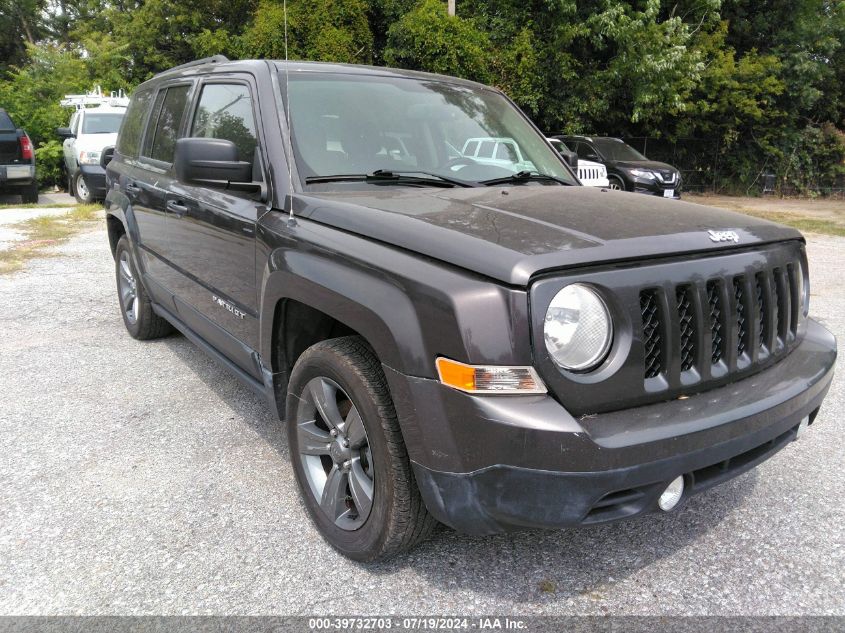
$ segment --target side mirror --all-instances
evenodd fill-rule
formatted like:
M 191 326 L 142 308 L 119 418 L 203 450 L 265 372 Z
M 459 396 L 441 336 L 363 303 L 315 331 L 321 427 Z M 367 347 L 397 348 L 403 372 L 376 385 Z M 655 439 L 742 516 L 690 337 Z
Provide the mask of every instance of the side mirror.
M 587 160 L 597 162 L 601 162 L 601 158 L 598 155 L 594 153 L 590 153 L 586 155 L 585 160 Z
M 576 153 L 572 151 L 561 151 L 562 154 L 567 165 L 573 169 L 577 170 L 578 166 L 578 157 Z
M 101 154 L 100 165 L 104 168 L 110 163 L 113 158 L 115 150 L 115 146 L 109 146 L 104 148 Z
M 216 182 L 223 185 L 230 183 L 248 183 L 252 181 L 252 163 L 239 160 L 237 146 L 231 141 L 222 139 L 189 137 L 176 140 L 173 164 L 176 178 L 183 182 Z
M 74 138 L 75 136 L 69 127 L 58 127 L 55 131 L 58 136 L 63 139 Z

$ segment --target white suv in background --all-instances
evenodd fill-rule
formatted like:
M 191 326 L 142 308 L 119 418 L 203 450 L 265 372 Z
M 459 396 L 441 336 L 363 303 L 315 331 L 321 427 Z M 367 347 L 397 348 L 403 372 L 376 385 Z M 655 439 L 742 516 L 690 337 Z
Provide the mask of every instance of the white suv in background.
M 126 106 L 100 105 L 98 107 L 77 109 L 71 117 L 69 127 L 56 129 L 57 134 L 64 139 L 63 146 L 64 160 L 68 178 L 68 191 L 75 196 L 78 201 L 85 203 L 104 198 L 106 193 L 105 171 L 101 164 L 102 151 L 107 147 L 115 145 L 119 129 L 126 110 Z
M 585 160 L 578 158 L 577 176 L 584 186 L 598 187 L 609 187 L 609 181 L 605 165 L 596 162 Z M 571 153 L 571 151 L 561 140 L 554 138 L 547 138 L 550 144 L 561 154 Z

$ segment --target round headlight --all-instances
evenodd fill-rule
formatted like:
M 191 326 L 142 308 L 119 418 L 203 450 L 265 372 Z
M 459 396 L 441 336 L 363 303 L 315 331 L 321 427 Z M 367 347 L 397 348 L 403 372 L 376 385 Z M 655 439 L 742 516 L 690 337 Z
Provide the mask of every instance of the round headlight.
M 604 302 L 594 290 L 584 284 L 574 283 L 560 290 L 552 300 L 546 313 L 544 327 L 544 337 L 546 348 L 556 364 L 565 369 L 573 371 L 586 371 L 598 365 L 606 356 L 612 341 L 613 330 L 610 315 Z

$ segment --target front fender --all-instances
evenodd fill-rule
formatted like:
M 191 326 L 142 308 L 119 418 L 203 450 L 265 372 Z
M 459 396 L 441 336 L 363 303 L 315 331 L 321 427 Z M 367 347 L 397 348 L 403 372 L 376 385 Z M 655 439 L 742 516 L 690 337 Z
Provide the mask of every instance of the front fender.
M 260 354 L 265 359 L 272 359 L 276 307 L 279 301 L 294 299 L 321 311 L 361 334 L 373 347 L 382 363 L 405 375 L 432 378 L 436 376 L 435 359 L 439 354 L 470 363 L 528 365 L 531 361 L 527 297 L 524 290 L 510 289 L 461 269 L 307 220 L 299 219 L 292 223 L 279 213 L 261 222 L 259 255 L 265 263 L 262 278 Z

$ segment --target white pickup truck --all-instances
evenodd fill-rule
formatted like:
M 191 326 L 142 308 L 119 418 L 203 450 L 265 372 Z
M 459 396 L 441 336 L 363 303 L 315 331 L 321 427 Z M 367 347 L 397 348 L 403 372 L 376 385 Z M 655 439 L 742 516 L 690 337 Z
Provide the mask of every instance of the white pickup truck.
M 87 203 L 97 199 L 104 199 L 106 192 L 105 171 L 101 164 L 102 152 L 107 147 L 115 145 L 128 100 L 125 96 L 104 96 L 99 92 L 86 95 L 67 95 L 61 104 L 78 108 L 71 116 L 69 127 L 56 129 L 56 133 L 63 139 L 64 162 L 68 179 L 68 191 L 80 202 Z

